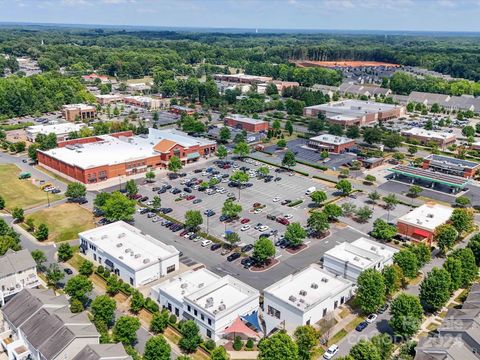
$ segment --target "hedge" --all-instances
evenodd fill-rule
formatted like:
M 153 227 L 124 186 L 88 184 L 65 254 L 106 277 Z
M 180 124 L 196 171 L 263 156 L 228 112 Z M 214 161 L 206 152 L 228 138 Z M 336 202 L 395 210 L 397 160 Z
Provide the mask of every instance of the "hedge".
M 288 207 L 292 207 L 300 204 L 303 203 L 303 200 L 299 199 L 297 200 L 292 202 L 287 205 Z
M 158 313 L 159 311 L 159 305 L 153 300 L 149 297 L 148 297 L 145 299 L 144 308 L 152 313 Z
M 249 156 L 249 158 L 275 167 L 283 169 L 289 171 L 295 172 L 305 176 L 309 177 L 309 173 L 294 169 L 291 169 L 265 160 L 256 158 Z

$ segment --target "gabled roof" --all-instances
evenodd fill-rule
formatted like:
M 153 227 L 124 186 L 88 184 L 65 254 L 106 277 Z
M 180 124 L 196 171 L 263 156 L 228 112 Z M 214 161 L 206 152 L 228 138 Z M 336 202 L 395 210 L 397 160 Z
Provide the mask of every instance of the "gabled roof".
M 72 360 L 131 360 L 132 358 L 128 356 L 121 342 L 116 344 L 91 344 L 84 347 L 81 352 L 76 355 Z
M 28 250 L 24 249 L 16 252 L 12 250 L 7 251 L 4 256 L 0 257 L 0 277 L 4 277 L 13 274 L 30 269 L 35 268 L 36 264 Z
M 167 139 L 163 139 L 155 145 L 153 149 L 158 152 L 162 153 L 166 153 L 170 151 L 177 143 L 173 141 Z

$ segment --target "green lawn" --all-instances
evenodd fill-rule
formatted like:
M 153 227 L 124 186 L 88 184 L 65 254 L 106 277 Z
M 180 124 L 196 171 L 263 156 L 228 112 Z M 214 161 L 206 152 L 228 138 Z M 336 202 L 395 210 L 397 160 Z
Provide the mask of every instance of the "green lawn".
M 36 226 L 44 222 L 48 227 L 50 231 L 49 240 L 57 242 L 76 239 L 79 233 L 95 227 L 92 213 L 77 204 L 69 203 L 65 203 L 54 207 L 45 209 L 34 213 L 28 216 L 28 218 L 32 218 Z
M 16 165 L 10 164 L 2 164 L 0 167 L 0 194 L 5 200 L 7 209 L 10 210 L 16 207 L 20 207 L 26 209 L 47 203 L 47 193 L 43 191 L 32 183 L 32 179 L 27 179 L 21 180 L 17 178 L 21 171 Z M 51 202 L 64 198 L 63 195 L 49 194 L 49 198 Z

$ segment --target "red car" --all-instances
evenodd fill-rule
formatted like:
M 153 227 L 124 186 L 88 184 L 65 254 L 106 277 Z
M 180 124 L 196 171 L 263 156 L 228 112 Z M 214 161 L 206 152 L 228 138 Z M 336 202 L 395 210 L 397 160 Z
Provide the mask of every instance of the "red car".
M 195 196 L 194 195 L 190 195 L 186 197 L 186 200 L 191 200 L 195 199 Z
M 276 221 L 284 225 L 288 225 L 290 224 L 289 220 L 288 220 L 285 218 L 277 218 Z
M 251 221 L 249 220 L 251 219 L 245 218 L 244 218 L 241 220 L 241 224 L 245 224 Z
M 183 230 L 183 231 L 179 233 L 179 236 L 183 237 L 184 236 L 188 233 L 190 232 L 187 230 Z

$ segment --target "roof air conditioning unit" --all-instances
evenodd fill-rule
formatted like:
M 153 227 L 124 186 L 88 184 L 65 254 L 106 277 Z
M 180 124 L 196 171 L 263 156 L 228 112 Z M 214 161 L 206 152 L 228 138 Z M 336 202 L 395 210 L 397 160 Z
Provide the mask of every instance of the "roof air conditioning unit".
M 433 218 L 434 216 L 434 214 L 432 213 L 430 214 L 428 214 L 427 217 L 429 218 Z
M 361 259 L 357 256 L 355 256 L 354 259 L 354 261 L 358 261 Z
M 126 236 L 126 234 L 124 233 L 120 233 L 118 236 L 118 238 L 122 238 Z
M 122 247 L 124 245 L 121 243 L 117 243 L 116 246 L 118 248 Z
M 374 246 L 373 245 L 370 249 L 370 250 L 375 252 L 376 250 L 377 252 L 377 248 Z
M 220 311 L 224 311 L 226 309 L 226 305 L 224 304 L 220 304 L 219 308 L 217 309 Z
M 198 286 L 198 288 L 202 288 L 204 285 L 204 283 L 200 283 Z
M 328 279 L 324 277 L 320 280 L 323 282 L 327 283 L 328 281 Z
M 295 301 L 297 300 L 295 296 L 291 295 L 290 297 L 289 295 L 289 301 L 293 302 L 297 302 Z
M 106 234 L 102 235 L 101 238 L 102 240 L 108 238 L 108 235 Z
M 182 288 L 180 289 L 184 289 L 188 287 L 188 284 L 186 283 L 182 283 L 180 287 Z
M 136 258 L 136 259 L 141 257 L 141 255 L 140 254 L 136 254 L 135 253 L 134 258 Z
M 314 283 L 312 283 L 311 286 L 312 289 L 318 289 L 318 284 Z
M 124 252 L 127 253 L 131 252 L 132 250 L 129 248 L 127 248 L 127 250 L 126 248 Z
M 304 296 L 308 295 L 306 294 L 308 293 L 304 290 L 300 290 L 299 293 L 299 295 Z
M 143 260 L 144 265 L 145 264 L 147 264 L 151 261 L 147 258 Z

